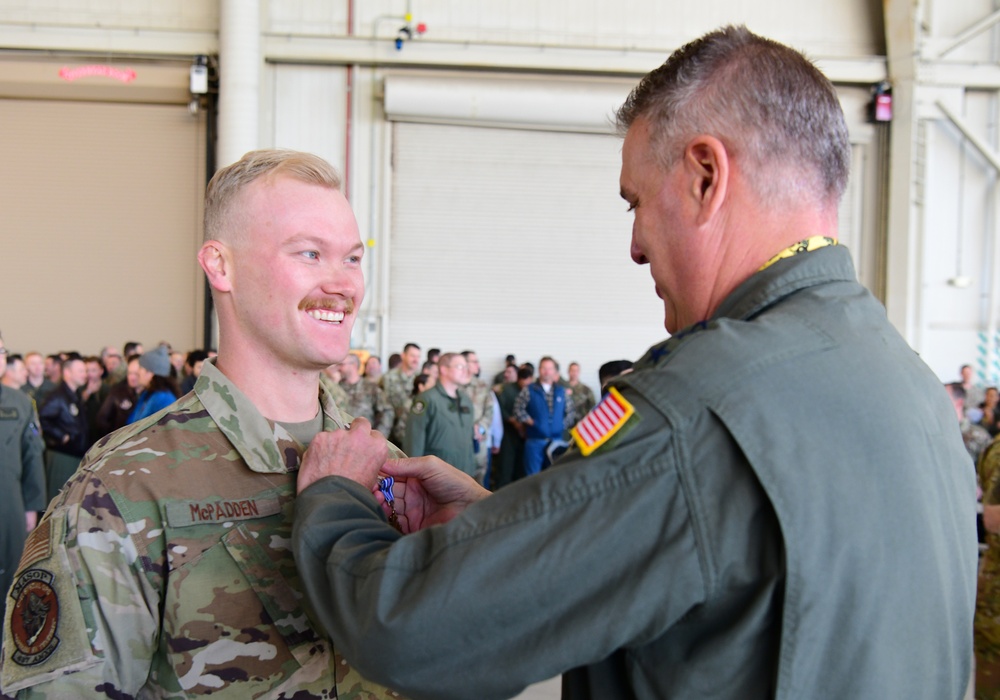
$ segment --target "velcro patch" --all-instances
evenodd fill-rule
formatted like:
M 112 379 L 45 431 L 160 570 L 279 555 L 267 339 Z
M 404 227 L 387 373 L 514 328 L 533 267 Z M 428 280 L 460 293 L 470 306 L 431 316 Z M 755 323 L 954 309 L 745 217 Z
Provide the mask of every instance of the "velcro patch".
M 281 512 L 281 506 L 277 497 L 226 500 L 182 501 L 168 503 L 165 507 L 168 524 L 173 527 L 182 527 L 221 522 L 249 520 L 274 515 Z
M 46 516 L 34 531 L 24 547 L 19 565 L 19 571 L 30 567 L 36 563 L 51 556 L 52 550 L 52 519 Z
M 423 399 L 418 399 L 413 402 L 411 409 L 411 413 L 417 415 L 421 414 L 425 411 L 426 407 L 426 403 Z
M 65 511 L 55 510 L 29 536 L 26 552 L 7 600 L 3 650 L 5 659 L 0 674 L 4 693 L 13 696 L 17 691 L 100 663 L 101 658 L 94 653 L 82 606 L 87 603 L 81 600 L 76 579 L 63 543 L 66 526 Z M 45 547 L 36 547 L 40 540 L 50 544 Z
M 17 420 L 19 417 L 19 413 L 17 407 L 11 407 L 9 408 L 0 408 L 0 420 Z
M 615 387 L 611 387 L 609 391 L 602 399 L 571 431 L 574 439 L 583 456 L 588 456 L 604 445 L 625 427 L 634 416 L 638 418 L 632 405 L 621 394 Z
M 54 576 L 51 572 L 37 568 L 23 571 L 10 590 L 9 597 L 14 600 L 13 609 L 10 617 L 11 637 L 15 647 L 11 652 L 11 660 L 22 666 L 33 666 L 44 662 L 58 647 L 60 640 L 56 634 L 59 620 L 59 599 L 53 586 Z

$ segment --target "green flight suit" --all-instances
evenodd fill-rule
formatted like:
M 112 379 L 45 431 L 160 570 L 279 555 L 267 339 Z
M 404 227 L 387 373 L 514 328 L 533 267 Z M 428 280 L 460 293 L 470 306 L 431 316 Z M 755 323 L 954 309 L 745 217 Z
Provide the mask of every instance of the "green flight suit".
M 31 399 L 23 393 L 0 385 L 0 594 L 5 598 L 0 604 L 0 612 L 3 612 L 6 598 L 26 537 L 25 511 L 42 511 L 45 507 L 45 476 L 43 458 L 44 445 L 39 432 L 38 421 Z
M 472 476 L 476 475 L 477 468 L 473 440 L 474 413 L 471 399 L 463 390 L 458 389 L 454 398 L 450 397 L 440 385 L 436 385 L 414 398 L 406 424 L 405 453 L 411 457 L 434 455 Z

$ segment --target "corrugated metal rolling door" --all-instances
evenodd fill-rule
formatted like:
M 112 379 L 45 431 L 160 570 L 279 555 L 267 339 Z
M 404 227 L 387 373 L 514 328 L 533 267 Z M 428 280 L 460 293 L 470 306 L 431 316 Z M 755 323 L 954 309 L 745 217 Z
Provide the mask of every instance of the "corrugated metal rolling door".
M 0 325 L 8 347 L 22 351 L 75 349 L 88 353 L 132 339 L 151 344 L 165 339 L 182 351 L 201 345 L 203 324 L 203 282 L 195 257 L 201 238 L 201 215 L 205 176 L 204 115 L 191 116 L 185 104 L 173 104 L 81 99 L 23 99 L 8 97 L 0 100 L 0 152 L 4 152 L 6 178 L 0 192 L 3 237 L 0 271 L 7 292 L 0 300 Z M 59 94 L 57 85 L 48 94 Z
M 598 365 L 610 359 L 635 359 L 651 344 L 664 337 L 662 303 L 655 297 L 648 269 L 635 266 L 628 257 L 631 219 L 618 195 L 621 140 L 610 133 L 614 108 L 624 99 L 633 82 L 512 76 L 418 75 L 389 75 L 385 88 L 385 109 L 392 126 L 392 188 L 389 250 L 388 351 L 398 350 L 408 341 L 449 349 L 476 348 L 487 370 L 498 367 L 507 351 L 534 362 L 543 354 L 553 354 L 563 365 L 580 360 L 588 383 L 595 384 Z M 840 91 L 851 124 L 854 162 L 851 181 L 841 206 L 841 240 L 852 248 L 863 282 L 877 291 L 880 272 L 877 252 L 882 233 L 875 205 L 881 184 L 875 157 L 877 133 L 859 120 L 866 95 L 846 87 Z
M 650 344 L 665 336 L 662 305 L 655 296 L 648 269 L 636 266 L 629 258 L 631 218 L 618 194 L 620 139 L 608 135 L 400 123 L 394 125 L 393 185 L 389 293 L 389 347 L 396 350 L 408 341 L 454 350 L 476 348 L 490 377 L 508 352 L 535 363 L 544 353 L 554 355 L 564 368 L 573 359 L 581 363 L 587 383 L 595 386 L 598 365 L 611 359 L 637 358 Z

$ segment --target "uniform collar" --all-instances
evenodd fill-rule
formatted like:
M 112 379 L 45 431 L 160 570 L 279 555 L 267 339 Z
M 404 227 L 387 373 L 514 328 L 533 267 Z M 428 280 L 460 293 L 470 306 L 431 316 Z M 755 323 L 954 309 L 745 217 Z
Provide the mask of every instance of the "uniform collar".
M 787 257 L 778 257 L 738 286 L 719 306 L 711 319 L 693 324 L 679 331 L 666 340 L 653 346 L 634 366 L 635 371 L 647 368 L 660 362 L 682 345 L 686 339 L 703 331 L 718 326 L 720 319 L 749 320 L 789 295 L 810 287 L 836 281 L 857 282 L 856 274 L 849 252 L 845 247 L 837 245 L 814 249 L 805 254 L 797 254 Z
M 215 365 L 215 359 L 204 362 L 201 375 L 193 388 L 203 406 L 252 471 L 264 473 L 283 473 L 296 470 L 300 464 L 305 447 L 286 431 L 281 425 L 262 416 L 254 405 Z M 321 375 L 318 394 L 324 415 L 323 430 L 333 430 L 344 427 L 344 419 L 334 401 L 327 376 Z

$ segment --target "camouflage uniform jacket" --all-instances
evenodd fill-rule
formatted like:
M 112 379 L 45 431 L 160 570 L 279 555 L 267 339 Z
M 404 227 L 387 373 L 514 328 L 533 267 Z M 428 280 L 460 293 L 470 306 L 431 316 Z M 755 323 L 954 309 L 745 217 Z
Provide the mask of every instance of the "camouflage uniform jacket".
M 574 407 L 574 413 L 576 417 L 582 417 L 586 415 L 593 409 L 596 404 L 594 392 L 587 385 L 579 381 L 575 387 L 567 382 L 564 386 L 572 392 L 571 397 Z
M 976 686 L 976 699 L 981 700 L 997 700 L 1000 696 L 1000 536 L 987 531 L 986 538 L 987 549 L 982 555 L 979 568 L 974 626 L 974 639 Z M 1000 438 L 996 438 L 983 452 L 978 465 L 979 482 L 983 492 L 982 504 L 989 506 L 1000 504 Z
M 493 412 L 493 403 L 491 395 L 492 389 L 485 381 L 478 377 L 472 377 L 470 383 L 462 388 L 469 396 L 473 405 L 473 418 L 481 446 L 480 452 L 485 454 L 485 447 L 489 447 L 490 434 Z
M 342 379 L 339 386 L 343 391 L 346 398 L 342 405 L 349 414 L 356 417 L 364 417 L 372 424 L 373 428 L 388 437 L 391 432 L 394 421 L 394 413 L 393 408 L 385 394 L 375 381 L 361 378 L 353 385 Z
M 95 696 L 177 698 L 210 695 L 221 698 L 390 698 L 399 696 L 362 678 L 333 650 L 331 641 L 316 626 L 305 601 L 290 544 L 297 470 L 304 448 L 280 426 L 262 417 L 248 399 L 211 363 L 206 363 L 194 391 L 166 409 L 100 440 L 29 538 L 11 589 L 4 630 L 3 692 L 24 697 L 62 698 Z M 340 428 L 346 420 L 329 397 L 329 380 L 322 378 L 320 393 L 325 431 Z
M 413 389 L 412 385 L 415 374 L 405 375 L 398 366 L 384 374 L 380 381 L 380 385 L 393 409 L 395 416 L 392 430 L 389 436 L 391 442 L 397 445 L 402 445 L 405 438 L 405 426 L 406 416 L 410 409 Z

